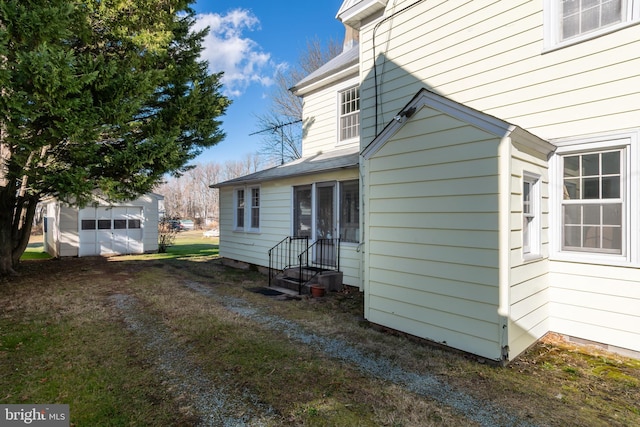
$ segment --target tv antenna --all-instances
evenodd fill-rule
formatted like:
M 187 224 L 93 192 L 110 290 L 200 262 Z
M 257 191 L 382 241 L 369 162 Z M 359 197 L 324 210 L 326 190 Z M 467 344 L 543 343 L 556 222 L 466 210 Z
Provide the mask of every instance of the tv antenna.
M 257 131 L 249 134 L 250 136 L 270 131 L 274 133 L 280 130 L 281 142 L 281 164 L 284 164 L 284 134 L 283 127 L 287 126 L 302 122 L 302 120 L 298 119 L 290 122 L 278 124 L 274 126 Z

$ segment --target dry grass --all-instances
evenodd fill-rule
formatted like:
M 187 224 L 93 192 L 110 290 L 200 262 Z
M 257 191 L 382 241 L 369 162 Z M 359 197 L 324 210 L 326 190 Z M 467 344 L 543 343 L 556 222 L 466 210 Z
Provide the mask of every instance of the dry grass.
M 346 291 L 320 299 L 280 301 L 249 292 L 245 288 L 265 284 L 265 278 L 256 272 L 228 269 L 211 256 L 162 259 L 151 257 L 90 258 L 53 261 L 31 261 L 24 264 L 21 277 L 1 283 L 0 308 L 0 403 L 69 403 L 74 425 L 192 425 L 200 415 L 190 402 L 193 396 L 177 395 L 159 373 L 153 357 L 139 337 L 127 329 L 121 313 L 114 305 L 111 295 L 127 295 L 135 299 L 143 314 L 171 333 L 171 346 L 183 352 L 185 359 L 240 402 L 249 394 L 274 411 L 259 419 L 267 425 L 427 426 L 432 425 L 474 425 L 467 417 L 446 405 L 408 391 L 400 385 L 369 376 L 343 360 L 331 358 L 309 345 L 225 307 L 225 299 L 240 298 L 261 313 L 292 321 L 320 336 L 343 340 L 367 355 L 389 359 L 406 370 L 430 375 L 479 400 L 515 413 L 520 420 L 535 425 L 579 426 L 640 425 L 640 362 L 567 344 L 555 336 L 543 341 L 506 368 L 498 368 L 394 334 L 385 333 L 370 327 L 362 318 L 362 294 Z M 210 290 L 210 295 L 195 291 L 191 283 Z

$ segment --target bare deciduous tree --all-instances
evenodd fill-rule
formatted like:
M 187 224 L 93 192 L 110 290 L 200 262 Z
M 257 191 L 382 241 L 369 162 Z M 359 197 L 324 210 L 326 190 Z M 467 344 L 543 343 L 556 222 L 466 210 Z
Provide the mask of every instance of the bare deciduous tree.
M 290 88 L 337 55 L 342 51 L 342 43 L 330 39 L 325 45 L 318 38 L 307 41 L 306 48 L 299 56 L 298 62 L 295 66 L 281 69 L 276 76 L 276 83 L 269 96 L 270 107 L 267 113 L 257 116 L 257 124 L 259 129 L 255 132 L 265 135 L 261 147 L 260 153 L 272 162 L 277 163 L 287 162 L 301 157 L 302 122 L 302 102 L 300 98 L 291 93 Z
M 172 177 L 155 189 L 156 192 L 164 196 L 164 216 L 168 218 L 193 219 L 198 227 L 205 227 L 211 224 L 216 224 L 218 220 L 219 199 L 218 190 L 208 187 L 212 184 L 243 176 L 260 170 L 263 164 L 258 155 L 247 155 L 244 159 L 235 161 L 228 161 L 223 165 L 214 162 L 197 164 L 192 168 L 179 177 Z

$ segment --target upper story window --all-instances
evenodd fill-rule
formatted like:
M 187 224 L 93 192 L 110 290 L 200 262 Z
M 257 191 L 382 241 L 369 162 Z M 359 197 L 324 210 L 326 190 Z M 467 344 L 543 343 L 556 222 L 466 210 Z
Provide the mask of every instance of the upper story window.
M 622 21 L 622 14 L 623 0 L 562 0 L 561 23 L 561 28 L 562 32 L 561 39 L 564 40 L 602 28 Z
M 545 12 L 547 19 L 545 26 L 545 44 L 548 48 L 580 41 L 617 29 L 631 22 L 638 20 L 639 16 L 640 0 L 545 0 Z
M 360 128 L 360 104 L 359 87 L 355 86 L 340 92 L 339 93 L 339 142 L 350 140 L 359 136 Z

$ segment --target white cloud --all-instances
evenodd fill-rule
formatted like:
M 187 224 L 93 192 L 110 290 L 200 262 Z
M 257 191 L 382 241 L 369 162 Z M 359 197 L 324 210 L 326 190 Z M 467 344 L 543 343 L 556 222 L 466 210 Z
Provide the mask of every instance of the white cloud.
M 225 71 L 222 82 L 224 91 L 227 96 L 234 97 L 242 95 L 250 85 L 255 84 L 266 87 L 273 83 L 272 77 L 280 65 L 274 64 L 269 53 L 263 51 L 258 43 L 244 34 L 248 32 L 260 30 L 260 20 L 248 10 L 240 9 L 235 9 L 223 15 L 212 13 L 198 15 L 194 30 L 200 30 L 208 26 L 210 30 L 204 40 L 202 58 L 208 61 L 210 72 L 216 72 Z

